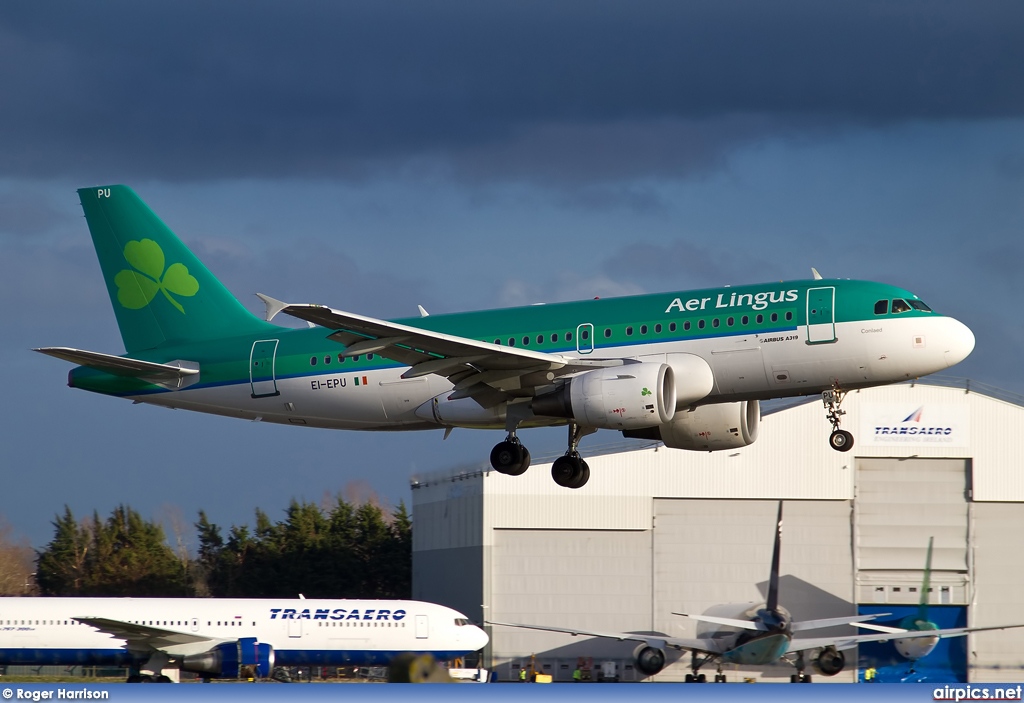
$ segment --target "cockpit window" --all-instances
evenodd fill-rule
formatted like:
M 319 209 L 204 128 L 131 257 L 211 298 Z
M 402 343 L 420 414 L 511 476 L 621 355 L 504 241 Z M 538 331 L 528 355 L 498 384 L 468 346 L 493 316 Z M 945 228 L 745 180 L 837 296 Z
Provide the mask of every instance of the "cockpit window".
M 456 626 L 467 626 L 471 624 L 470 620 L 463 618 L 455 618 L 454 622 Z
M 888 313 L 888 300 L 880 300 L 875 303 L 874 310 L 874 314 L 879 315 L 883 315 Z
M 902 299 L 894 299 L 892 302 L 892 313 L 895 314 L 906 312 L 911 310 L 910 306 L 907 302 Z
M 931 308 L 922 301 L 914 299 L 910 299 L 909 303 L 914 309 L 927 312 L 932 312 Z

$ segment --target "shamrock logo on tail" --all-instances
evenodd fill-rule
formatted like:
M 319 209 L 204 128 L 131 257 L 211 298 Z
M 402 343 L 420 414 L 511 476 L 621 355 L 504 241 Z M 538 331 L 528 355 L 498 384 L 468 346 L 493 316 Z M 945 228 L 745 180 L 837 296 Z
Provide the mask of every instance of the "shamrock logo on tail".
M 118 301 L 125 307 L 131 309 L 140 309 L 148 305 L 155 297 L 158 292 L 162 292 L 169 302 L 184 315 L 184 308 L 172 295 L 191 297 L 199 291 L 199 284 L 196 278 L 189 274 L 187 267 L 180 263 L 176 263 L 164 270 L 165 258 L 161 247 L 152 239 L 144 239 L 140 241 L 129 241 L 124 249 L 124 257 L 134 270 L 124 269 L 115 276 L 114 281 L 118 288 Z

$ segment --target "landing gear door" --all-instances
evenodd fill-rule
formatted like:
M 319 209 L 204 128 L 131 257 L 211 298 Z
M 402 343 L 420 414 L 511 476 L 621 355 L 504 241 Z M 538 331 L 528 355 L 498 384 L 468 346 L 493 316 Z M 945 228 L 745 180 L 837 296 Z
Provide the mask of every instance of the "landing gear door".
M 251 396 L 255 398 L 275 396 L 279 395 L 276 383 L 275 365 L 276 351 L 279 340 L 261 340 L 254 343 L 251 351 L 250 364 Z
M 836 341 L 834 315 L 835 287 L 808 288 L 807 295 L 806 317 L 807 323 L 807 344 L 813 344 L 832 343 Z

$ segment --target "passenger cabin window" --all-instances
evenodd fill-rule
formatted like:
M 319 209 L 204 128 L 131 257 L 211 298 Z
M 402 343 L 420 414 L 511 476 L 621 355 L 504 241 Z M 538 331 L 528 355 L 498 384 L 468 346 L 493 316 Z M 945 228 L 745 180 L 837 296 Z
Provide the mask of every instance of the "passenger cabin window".
M 893 314 L 903 313 L 911 310 L 911 307 L 902 299 L 893 299 L 891 310 Z
M 604 336 L 607 338 L 611 337 L 612 332 L 609 328 L 605 328 L 604 332 Z
M 642 325 L 640 328 L 640 333 L 641 335 L 645 335 L 648 333 L 648 329 L 647 325 Z
M 874 310 L 874 314 L 879 315 L 884 315 L 888 313 L 888 300 L 880 300 L 875 303 Z
M 633 328 L 632 326 L 628 326 L 625 331 L 627 336 L 632 336 L 633 332 Z
M 671 322 L 669 327 L 670 331 L 671 332 L 675 332 L 677 328 L 677 326 L 675 322 Z
M 656 324 L 654 330 L 656 334 L 660 334 L 662 331 L 662 326 L 659 322 L 659 324 Z
M 585 340 L 589 339 L 589 330 L 583 329 L 585 330 L 581 330 L 580 334 L 581 340 Z

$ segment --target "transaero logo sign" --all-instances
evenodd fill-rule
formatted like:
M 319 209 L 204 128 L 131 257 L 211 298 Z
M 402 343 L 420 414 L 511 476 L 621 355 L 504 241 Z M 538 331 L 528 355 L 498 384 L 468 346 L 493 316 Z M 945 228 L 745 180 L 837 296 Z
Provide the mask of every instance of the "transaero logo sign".
M 862 426 L 858 441 L 866 445 L 883 446 L 901 445 L 963 447 L 969 445 L 969 413 L 967 407 L 959 405 L 925 403 L 921 405 L 897 404 L 866 404 L 862 408 Z

